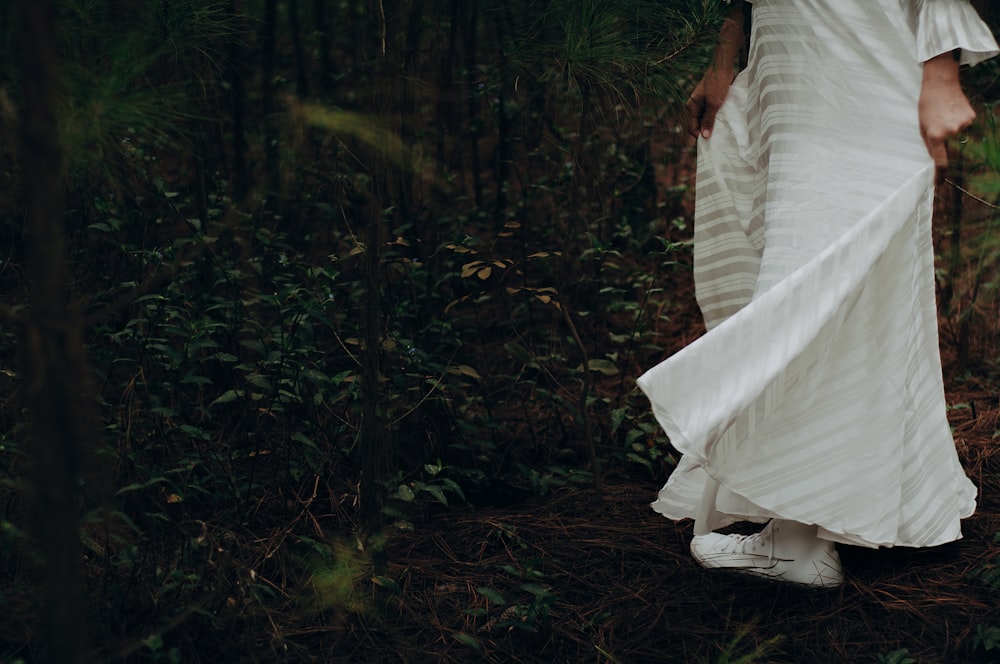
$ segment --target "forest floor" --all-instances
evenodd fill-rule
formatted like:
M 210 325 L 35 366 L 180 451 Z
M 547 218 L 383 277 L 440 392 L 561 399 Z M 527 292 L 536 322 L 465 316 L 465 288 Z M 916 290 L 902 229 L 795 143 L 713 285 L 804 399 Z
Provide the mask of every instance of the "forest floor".
M 953 342 L 946 321 L 942 321 L 942 345 L 950 417 L 962 463 L 980 491 L 977 513 L 963 523 L 963 540 L 937 548 L 876 550 L 839 546 L 847 580 L 838 590 L 810 590 L 697 567 L 688 552 L 692 524 L 664 520 L 648 507 L 663 479 L 617 472 L 606 477 L 602 497 L 587 486 L 564 487 L 541 499 L 502 509 L 454 508 L 435 515 L 410 532 L 391 534 L 388 541 L 389 576 L 398 582 L 403 600 L 386 602 L 378 628 L 342 625 L 354 638 L 338 639 L 335 661 L 422 662 L 583 662 L 606 663 L 684 662 L 1000 662 L 1000 570 L 1000 457 L 995 440 L 1000 416 L 997 385 L 955 368 Z M 686 297 L 688 310 L 672 317 L 687 327 L 670 333 L 689 340 L 701 333 L 693 297 Z

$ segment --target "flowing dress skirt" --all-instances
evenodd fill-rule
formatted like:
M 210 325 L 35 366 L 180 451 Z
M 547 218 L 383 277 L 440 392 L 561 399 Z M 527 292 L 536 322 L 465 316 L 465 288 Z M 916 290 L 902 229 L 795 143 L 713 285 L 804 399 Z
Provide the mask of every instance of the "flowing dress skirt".
M 638 378 L 660 424 L 683 456 L 652 508 L 673 519 L 699 516 L 702 531 L 740 520 L 762 521 L 775 517 L 819 525 L 821 538 L 867 546 L 930 546 L 961 538 L 960 519 L 974 513 L 976 489 L 962 470 L 947 421 L 938 346 L 931 222 L 934 168 L 919 132 L 917 105 L 921 79 L 919 53 L 936 34 L 920 27 L 921 2 L 901 0 L 755 0 L 749 64 L 733 84 L 710 139 L 699 139 L 695 231 L 695 274 L 697 295 L 709 333 Z M 996 43 L 976 25 L 966 58 L 989 58 Z M 975 23 L 979 19 L 964 2 L 950 2 L 949 21 Z

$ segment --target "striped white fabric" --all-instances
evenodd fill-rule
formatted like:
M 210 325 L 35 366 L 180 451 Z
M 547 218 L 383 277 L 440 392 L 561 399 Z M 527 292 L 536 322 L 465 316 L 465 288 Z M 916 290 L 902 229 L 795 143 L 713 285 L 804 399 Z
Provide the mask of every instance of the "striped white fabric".
M 749 66 L 739 75 L 718 117 L 712 138 L 699 141 L 695 230 L 695 275 L 698 301 L 710 332 L 638 379 L 656 417 L 683 456 L 652 508 L 674 520 L 698 515 L 702 532 L 736 521 L 778 517 L 819 525 L 822 538 L 869 546 L 930 546 L 961 538 L 960 519 L 974 513 L 976 490 L 961 468 L 947 422 L 938 348 L 931 234 L 933 167 L 919 133 L 917 106 L 923 59 L 961 47 L 969 63 L 997 54 L 995 40 L 965 1 L 949 0 L 755 0 Z

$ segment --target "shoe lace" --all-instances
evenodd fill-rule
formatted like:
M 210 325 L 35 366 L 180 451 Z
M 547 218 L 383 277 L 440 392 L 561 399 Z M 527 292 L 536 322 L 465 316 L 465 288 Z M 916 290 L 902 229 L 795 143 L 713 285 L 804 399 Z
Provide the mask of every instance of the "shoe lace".
M 775 545 L 772 528 L 766 526 L 762 531 L 749 535 L 738 535 L 732 536 L 722 549 L 723 553 L 738 553 L 742 554 L 753 553 L 760 553 L 762 549 L 766 548 L 768 557 L 768 564 L 772 563 L 774 558 L 774 547 Z

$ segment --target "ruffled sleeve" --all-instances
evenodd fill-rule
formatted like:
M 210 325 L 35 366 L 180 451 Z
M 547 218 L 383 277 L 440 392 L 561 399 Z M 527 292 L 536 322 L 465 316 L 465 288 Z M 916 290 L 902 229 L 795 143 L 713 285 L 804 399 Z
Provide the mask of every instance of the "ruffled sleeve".
M 975 65 L 1000 53 L 996 40 L 987 26 L 967 0 L 913 0 L 917 5 L 917 40 L 918 62 L 924 62 L 938 55 L 960 49 L 962 54 L 962 64 Z

